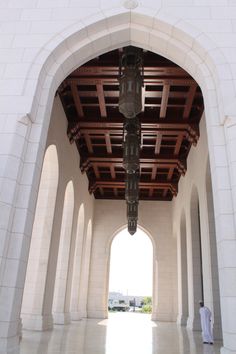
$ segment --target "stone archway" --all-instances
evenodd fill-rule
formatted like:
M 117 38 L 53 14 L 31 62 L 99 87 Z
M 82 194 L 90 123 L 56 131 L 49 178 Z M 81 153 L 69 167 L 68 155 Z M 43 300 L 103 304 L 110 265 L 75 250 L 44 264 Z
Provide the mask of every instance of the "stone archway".
M 60 35 L 45 46 L 45 50 L 40 58 L 41 62 L 41 71 L 39 77 L 39 83 L 32 102 L 32 110 L 25 120 L 28 125 L 29 140 L 26 151 L 26 155 L 32 147 L 30 140 L 37 130 L 39 138 L 36 157 L 32 164 L 35 169 L 37 164 L 42 165 L 43 156 L 53 99 L 58 86 L 68 73 L 84 62 L 95 56 L 122 45 L 131 44 L 136 45 L 160 54 L 176 62 L 191 74 L 198 82 L 202 89 L 205 102 L 208 130 L 208 134 L 211 135 L 210 126 L 211 122 L 215 122 L 215 124 L 222 133 L 224 128 L 220 124 L 220 118 L 217 112 L 222 95 L 222 83 L 220 91 L 217 85 L 218 75 L 217 65 L 214 61 L 214 48 L 209 41 L 204 42 L 205 37 L 186 24 L 185 30 L 181 30 L 181 21 L 175 24 L 153 18 L 146 17 L 145 26 L 142 19 L 135 15 L 131 17 L 126 14 L 122 14 L 109 19 L 104 19 L 87 27 L 86 31 L 82 28 L 75 27 Z M 28 229 L 32 229 L 32 219 L 29 208 L 26 211 L 23 222 Z M 10 313 L 15 313 L 14 298 L 20 294 L 13 290 L 12 301 L 8 304 Z M 221 184 L 217 180 L 217 170 L 213 180 L 213 188 L 215 192 L 221 189 Z M 38 185 L 38 178 L 33 175 L 30 185 L 32 191 Z M 27 206 L 36 204 L 36 198 L 31 192 Z M 230 318 L 230 311 L 225 303 L 224 310 Z M 23 173 L 20 182 L 24 184 L 25 173 Z M 220 213 L 224 214 L 224 206 L 221 206 Z M 209 149 L 213 155 L 213 146 L 209 145 Z M 215 169 L 215 162 L 212 158 L 211 163 Z M 224 221 L 219 218 L 219 222 L 224 226 Z M 229 347 L 232 347 L 230 340 L 228 340 Z M 16 338 L 17 330 L 12 337 Z M 231 203 L 231 195 L 227 196 Z M 217 199 L 219 193 L 214 193 Z M 228 166 L 224 166 L 228 173 Z M 5 326 L 11 325 L 9 321 Z M 210 73 L 214 71 L 214 76 Z M 224 119 L 224 113 L 221 118 Z
M 156 278 L 157 280 L 158 265 L 156 247 L 156 243 L 154 239 L 151 234 L 145 227 L 138 225 L 138 229 L 142 231 L 144 235 L 148 238 L 151 243 L 152 247 L 153 258 L 152 263 L 152 319 L 155 320 L 157 315 L 157 300 L 158 296 L 157 295 L 158 291 L 157 287 L 157 283 Z M 114 240 L 120 233 L 126 229 L 126 225 L 125 225 L 117 229 L 113 234 L 112 234 L 108 240 L 106 248 L 106 253 L 108 256 L 106 272 L 107 276 L 106 297 L 108 302 L 109 286 L 110 271 L 111 259 L 111 252 L 112 244 Z M 130 256 L 131 260 L 132 260 L 132 255 Z

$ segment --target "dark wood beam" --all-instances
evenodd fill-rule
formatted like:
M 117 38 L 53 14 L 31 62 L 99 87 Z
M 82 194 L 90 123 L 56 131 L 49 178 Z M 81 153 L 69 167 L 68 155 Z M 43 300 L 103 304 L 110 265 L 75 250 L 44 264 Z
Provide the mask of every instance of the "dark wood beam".
M 174 156 L 169 155 L 165 157 L 163 155 L 159 155 L 154 158 L 149 158 L 141 156 L 140 159 L 140 163 L 143 168 L 152 168 L 156 164 L 158 169 L 165 168 L 169 168 L 173 167 L 177 169 L 183 176 L 186 172 L 187 165 L 186 160 L 173 155 Z M 117 167 L 123 167 L 123 157 L 116 157 L 113 155 L 110 157 L 104 156 L 99 157 L 96 155 L 92 155 L 88 157 L 81 161 L 81 171 L 84 172 L 88 170 L 91 167 L 97 166 L 102 167 L 108 167 L 112 164 Z
M 114 165 L 110 165 L 110 172 L 113 180 L 114 179 L 116 178 L 115 168 Z
M 161 91 L 151 90 L 145 91 L 145 85 L 142 89 L 142 106 L 144 109 L 144 107 L 145 98 L 162 98 L 163 94 Z M 180 99 L 187 98 L 190 92 L 186 92 L 183 87 L 183 90 L 178 92 L 172 91 L 169 92 L 169 98 Z M 87 90 L 89 91 L 83 90 L 78 90 L 78 93 L 80 97 L 98 97 L 98 93 L 97 90 L 91 91 L 93 90 Z M 104 97 L 111 98 L 117 98 L 118 100 L 119 94 L 119 89 L 117 86 L 117 90 L 110 91 L 106 90 L 103 89 L 104 93 Z M 201 93 L 197 92 L 196 91 L 195 97 L 201 97 Z M 68 96 L 69 92 L 67 92 Z
M 97 179 L 101 178 L 100 177 L 100 175 L 98 165 L 94 164 L 93 167 L 94 172 Z
M 181 146 L 183 139 L 183 134 L 179 134 L 177 139 L 174 151 L 174 155 L 178 155 L 180 151 Z
M 173 195 L 177 195 L 178 190 L 178 186 L 177 183 L 165 182 L 161 183 L 155 182 L 139 182 L 139 189 L 151 189 L 155 190 L 159 189 L 163 190 L 167 189 L 170 190 Z M 98 188 L 104 188 L 102 189 L 111 188 L 124 189 L 125 187 L 125 182 L 123 181 L 111 181 L 97 180 L 91 183 L 90 182 L 89 189 L 90 193 L 92 193 Z
M 105 139 L 107 152 L 108 154 L 112 154 L 112 148 L 110 136 L 109 132 L 108 132 L 106 133 L 105 134 Z
M 171 86 L 167 84 L 163 86 L 162 98 L 161 103 L 160 114 L 160 118 L 165 118 L 166 114 L 167 107 L 169 95 L 170 87 Z
M 142 112 L 146 111 L 145 110 L 145 101 L 146 93 L 146 89 L 145 85 L 143 85 L 142 90 Z
M 77 88 L 77 84 L 74 82 L 72 82 L 71 85 L 71 90 L 75 106 L 79 117 L 84 117 L 83 107 L 82 106 L 79 94 Z
M 98 96 L 99 105 L 100 109 L 101 117 L 107 117 L 106 105 L 104 97 L 103 85 L 99 84 L 96 85 Z
M 104 191 L 102 187 L 100 186 L 98 187 L 101 195 L 103 196 L 104 195 Z
M 106 77 L 102 78 L 102 77 L 98 78 L 88 77 L 70 77 L 65 80 L 66 83 L 70 85 L 74 83 L 77 85 L 86 85 L 84 86 L 91 85 L 97 85 L 95 84 L 104 85 L 119 85 L 118 77 Z M 147 77 L 144 77 L 144 84 L 147 85 L 151 86 L 162 85 L 185 86 L 190 86 L 195 83 L 194 79 L 188 78 L 177 78 L 173 77 L 169 78 Z
M 93 149 L 90 136 L 88 133 L 85 133 L 84 136 L 86 143 L 89 153 L 93 154 L 92 153 L 94 152 Z
M 118 76 L 119 72 L 119 68 L 117 64 L 117 66 L 109 66 L 103 65 L 105 66 L 82 66 L 77 69 L 73 72 L 73 76 L 100 76 L 105 75 Z M 189 75 L 185 70 L 179 67 L 175 66 L 172 67 L 168 66 L 161 66 L 157 65 L 159 66 L 145 66 L 144 69 L 144 75 L 151 76 L 179 76 L 183 77 L 184 76 L 188 77 Z
M 193 83 L 190 87 L 188 94 L 188 96 L 185 103 L 185 106 L 183 114 L 183 118 L 186 119 L 188 118 L 191 111 L 193 102 L 195 95 L 197 87 L 197 84 L 195 83 Z
M 156 140 L 155 151 L 155 155 L 161 154 L 160 153 L 161 144 L 162 136 L 162 135 L 159 131 L 156 135 Z
M 169 193 L 164 199 L 163 195 L 153 195 L 151 198 L 146 195 L 147 194 L 143 195 L 142 194 L 141 192 L 139 199 L 141 202 L 141 200 L 150 201 L 162 201 L 167 202 L 165 201 L 170 201 L 173 199 L 173 195 Z M 120 192 L 119 195 L 116 197 L 114 197 L 114 194 L 109 193 L 108 195 L 107 193 L 102 196 L 100 195 L 95 191 L 94 194 L 96 199 L 103 200 L 123 200 L 124 202 L 124 194 L 123 196 Z
M 157 171 L 157 165 L 154 165 L 152 168 L 151 180 L 155 180 L 156 179 Z
M 167 188 L 163 190 L 163 197 L 165 198 L 168 192 L 168 189 Z
M 151 198 L 153 196 L 154 188 L 150 188 L 149 191 L 148 196 Z
M 168 176 L 167 175 L 167 179 L 169 182 L 172 178 L 174 172 L 174 168 L 172 165 L 169 169 Z

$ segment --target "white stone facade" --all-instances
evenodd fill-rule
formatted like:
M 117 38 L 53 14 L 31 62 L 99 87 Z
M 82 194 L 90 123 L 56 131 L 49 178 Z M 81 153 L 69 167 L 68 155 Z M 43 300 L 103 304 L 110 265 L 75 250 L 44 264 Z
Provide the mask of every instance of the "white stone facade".
M 70 145 L 66 137 L 66 122 L 58 97 L 53 108 L 55 92 L 62 80 L 75 68 L 104 52 L 130 44 L 147 49 L 166 57 L 184 68 L 200 85 L 204 98 L 206 126 L 201 122 L 201 137 L 197 147 L 192 149 L 188 161 L 188 172 L 180 184 L 178 197 L 171 203 L 153 203 L 151 208 L 140 202 L 140 224 L 152 239 L 154 251 L 154 309 L 153 318 L 161 320 L 174 320 L 198 330 L 197 302 L 202 295 L 214 314 L 214 333 L 220 337 L 222 320 L 223 345 L 222 354 L 236 353 L 236 157 L 236 26 L 236 5 L 234 0 L 144 0 L 133 10 L 124 9 L 120 0 L 89 0 L 85 2 L 78 0 L 0 0 L 0 221 L 1 238 L 0 255 L 0 350 L 3 354 L 18 347 L 20 332 L 20 312 L 26 328 L 44 329 L 52 327 L 53 317 L 61 323 L 87 316 L 106 317 L 110 243 L 113 236 L 126 224 L 122 202 L 94 202 L 93 197 L 87 194 L 87 179 L 80 174 L 78 155 L 74 146 Z M 38 193 L 39 185 L 46 190 L 47 201 Z M 199 256 L 203 262 L 203 275 L 199 270 Z M 104 216 L 103 211 L 109 212 L 112 206 L 116 213 Z M 43 216 L 47 216 L 47 226 L 46 231 Z M 31 266 L 26 272 L 28 259 Z

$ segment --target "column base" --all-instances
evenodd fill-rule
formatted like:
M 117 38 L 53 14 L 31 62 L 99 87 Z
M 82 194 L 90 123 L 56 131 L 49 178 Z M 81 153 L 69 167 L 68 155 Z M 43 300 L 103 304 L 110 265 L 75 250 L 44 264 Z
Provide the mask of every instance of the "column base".
M 108 312 L 103 310 L 89 310 L 87 315 L 87 318 L 100 319 L 104 319 L 108 318 Z M 86 317 L 82 317 L 85 318 L 86 318 Z
M 26 314 L 22 314 L 22 319 L 23 329 L 30 330 L 40 331 L 44 331 L 53 329 L 53 319 L 51 314 L 49 315 L 42 315 Z
M 157 312 L 155 311 L 153 311 L 151 317 L 152 322 L 153 321 L 157 321 Z
M 214 340 L 222 340 L 222 327 L 214 323 L 213 326 L 213 336 Z
M 71 322 L 70 313 L 55 313 L 57 312 L 53 313 L 53 320 L 54 324 L 61 325 L 66 325 L 70 323 Z
M 159 313 L 153 313 L 152 315 L 152 319 L 153 321 L 168 322 L 175 322 L 176 320 L 175 315 L 173 314 L 165 313 L 161 313 L 157 312 Z
M 236 354 L 236 350 L 232 350 L 234 351 L 228 349 L 224 347 L 222 347 L 220 353 L 223 354 Z
M 20 350 L 19 346 L 19 342 L 20 342 L 19 336 L 14 336 L 16 337 L 4 338 L 0 338 L 0 354 L 7 354 L 5 353 L 12 354 L 18 354 Z
M 78 312 L 71 312 L 70 315 L 71 320 L 74 321 L 80 321 L 82 318 L 80 313 Z
M 195 318 L 189 317 L 188 316 L 187 324 L 187 328 L 188 328 L 194 331 L 201 331 L 201 328 L 200 315 L 199 318 L 193 317 Z
M 183 315 L 178 315 L 177 320 L 176 322 L 178 322 L 176 323 L 182 326 L 187 326 L 188 317 Z
M 20 318 L 18 327 L 18 331 L 19 341 L 23 340 L 22 339 L 22 327 L 23 329 L 22 322 L 22 318 Z

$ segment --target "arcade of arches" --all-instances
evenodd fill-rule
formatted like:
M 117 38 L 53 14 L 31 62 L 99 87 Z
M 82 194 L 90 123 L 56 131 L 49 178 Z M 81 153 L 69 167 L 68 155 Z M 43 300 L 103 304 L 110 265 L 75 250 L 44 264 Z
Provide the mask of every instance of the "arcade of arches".
M 44 330 L 52 329 L 53 324 L 68 324 L 72 320 L 79 320 L 83 318 L 108 318 L 107 309 L 110 247 L 113 236 L 126 222 L 124 198 L 124 173 L 121 166 L 122 150 L 122 116 L 118 112 L 118 88 L 117 84 L 118 68 L 117 55 L 113 52 L 93 61 L 74 72 L 60 86 L 60 94 L 54 99 L 37 200 L 21 313 L 23 329 Z M 140 174 L 140 191 L 139 224 L 151 237 L 154 248 L 153 305 L 152 319 L 156 321 L 174 321 L 193 330 L 200 331 L 199 300 L 203 299 L 213 312 L 214 339 L 222 339 L 216 247 L 214 224 L 214 211 L 205 122 L 203 110 L 201 92 L 196 83 L 184 70 L 163 58 L 146 51 L 144 69 L 145 98 L 143 110 L 141 114 L 142 138 Z
M 144 43 L 128 39 L 123 42 L 95 51 L 96 55 L 87 51 L 87 42 L 77 50 L 82 58 L 75 64 L 59 56 L 65 51 L 59 46 L 55 67 L 45 62 L 45 77 L 40 77 L 40 100 L 33 102 L 32 110 L 36 118 L 34 123 L 29 115 L 24 116 L 20 123 L 28 133 L 26 146 L 15 197 L 17 201 L 11 221 L 11 229 L 6 229 L 7 239 L 3 243 L 4 252 L 8 255 L 3 259 L 1 291 L 2 310 L 0 351 L 4 353 L 17 347 L 23 329 L 42 331 L 53 329 L 54 324 L 63 325 L 86 318 L 97 319 L 106 319 L 108 315 L 107 307 L 110 251 L 113 238 L 126 224 L 126 212 L 124 198 L 124 173 L 122 169 L 122 116 L 118 114 L 118 102 L 117 59 L 122 48 L 128 44 L 137 45 L 144 50 L 144 74 L 143 107 L 141 114 L 140 196 L 138 225 L 149 235 L 153 245 L 153 304 L 152 321 L 172 322 L 194 331 L 200 331 L 199 300 L 203 300 L 212 311 L 214 339 L 223 341 L 222 353 L 236 353 L 236 333 L 231 308 L 235 285 L 226 292 L 223 281 L 229 284 L 233 277 L 226 259 L 227 251 L 219 236 L 222 225 L 233 225 L 233 217 L 227 219 L 227 203 L 219 210 L 219 203 L 222 199 L 221 190 L 217 189 L 218 182 L 226 185 L 230 181 L 226 172 L 224 181 L 218 181 L 219 176 L 215 170 L 209 122 L 213 114 L 207 89 L 208 73 L 199 69 L 199 83 L 183 68 L 163 56 L 148 51 Z M 162 44 L 158 42 L 152 51 L 157 53 Z M 176 50 L 169 38 L 169 47 Z M 66 54 L 77 53 L 74 48 Z M 175 57 L 179 64 L 180 52 Z M 209 86 L 214 85 L 209 77 Z M 29 199 L 23 200 L 26 192 Z

